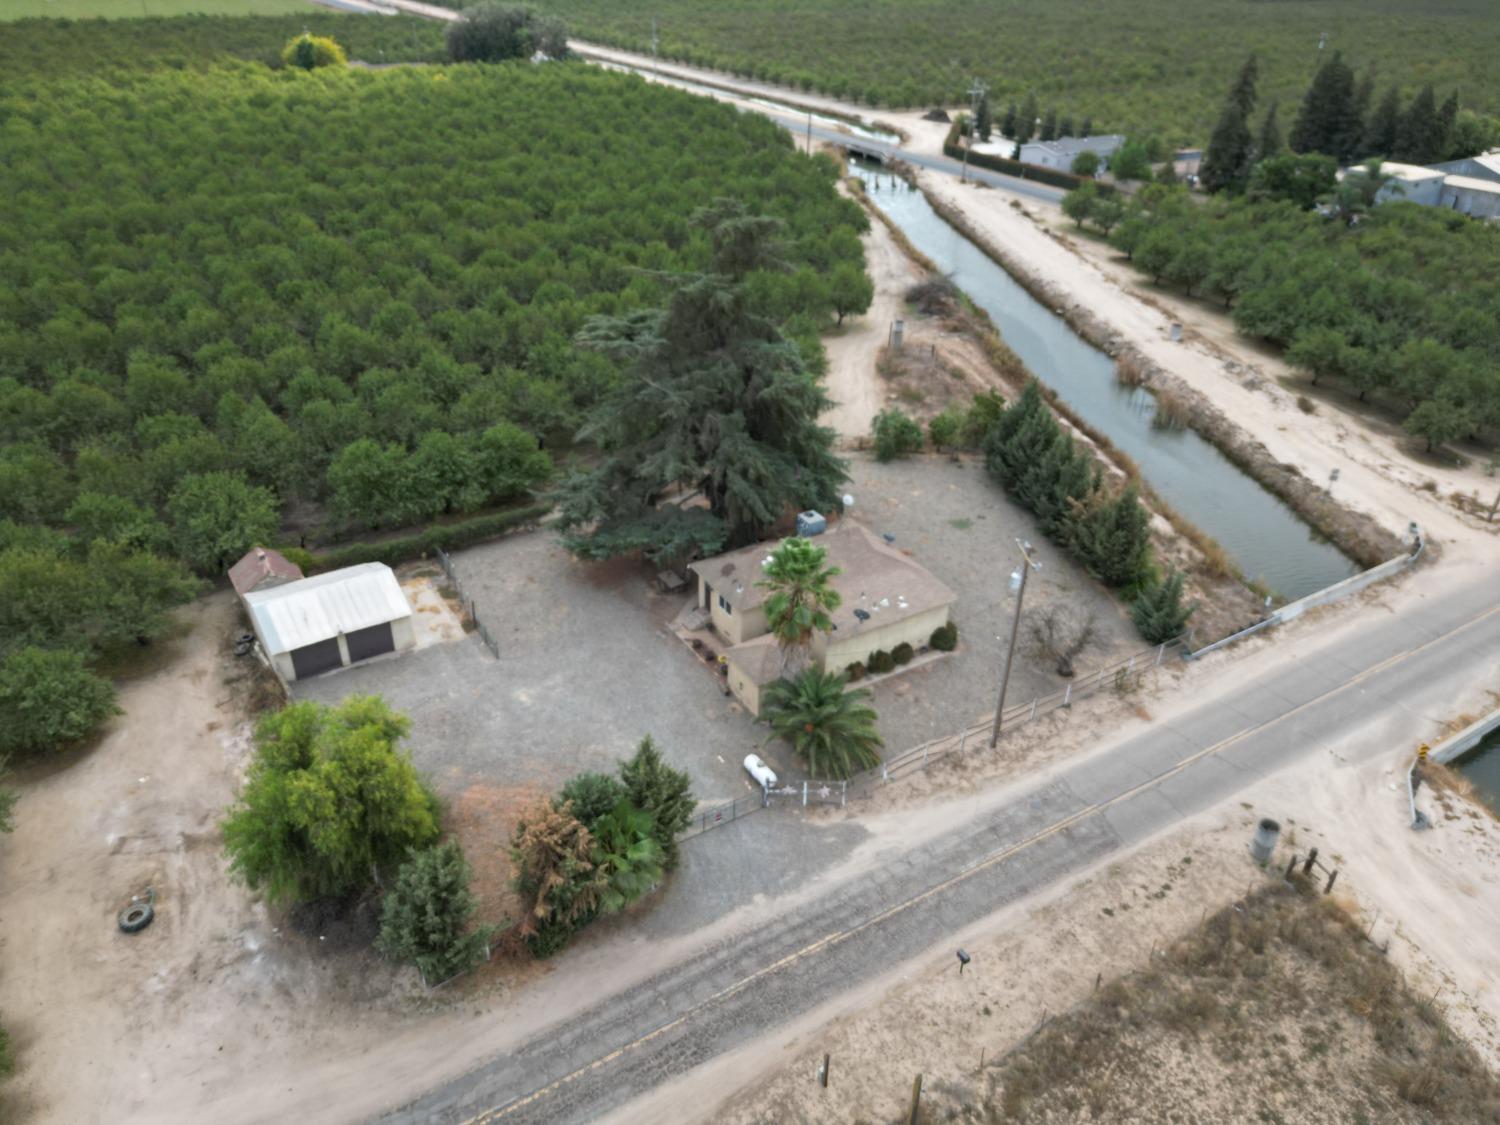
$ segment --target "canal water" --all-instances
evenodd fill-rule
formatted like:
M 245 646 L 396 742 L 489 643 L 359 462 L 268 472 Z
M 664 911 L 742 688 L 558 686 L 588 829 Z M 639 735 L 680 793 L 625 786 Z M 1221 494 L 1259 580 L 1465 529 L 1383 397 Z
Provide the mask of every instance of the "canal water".
M 993 320 L 1004 339 L 1037 378 L 1057 392 L 1075 412 L 1136 462 L 1142 475 L 1167 502 L 1219 542 L 1249 579 L 1260 578 L 1284 600 L 1294 600 L 1356 573 L 1355 564 L 1202 437 L 1191 430 L 1156 428 L 1151 424 L 1156 402 L 1149 392 L 1118 385 L 1112 359 L 1076 335 L 1064 320 L 1033 298 L 1008 273 L 932 210 L 924 195 L 873 163 L 853 158 L 848 169 L 862 180 L 872 201 Z
M 1455 768 L 1474 785 L 1479 797 L 1500 817 L 1500 727 L 1486 735 L 1475 749 L 1454 764 Z

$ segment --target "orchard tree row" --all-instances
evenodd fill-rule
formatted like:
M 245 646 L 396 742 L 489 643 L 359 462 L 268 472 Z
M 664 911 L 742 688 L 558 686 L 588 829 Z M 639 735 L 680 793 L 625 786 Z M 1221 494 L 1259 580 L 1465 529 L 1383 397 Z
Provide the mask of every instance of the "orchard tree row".
M 1091 185 L 1065 199 L 1064 207 L 1082 223 L 1101 214 L 1111 242 L 1154 280 L 1229 306 L 1239 331 L 1285 347 L 1287 360 L 1308 371 L 1315 383 L 1324 378 L 1399 411 L 1406 428 L 1430 447 L 1461 438 L 1492 440 L 1500 428 L 1500 280 L 1492 267 L 1500 258 L 1500 228 L 1449 212 L 1398 201 L 1367 209 L 1380 178 L 1357 171 L 1335 186 L 1331 157 L 1274 158 L 1255 167 L 1248 198 L 1219 197 L 1198 206 L 1180 189 L 1151 184 L 1127 204 L 1099 200 Z M 1277 170 L 1285 162 L 1323 161 L 1315 173 L 1283 180 Z M 1307 209 L 1325 191 L 1332 216 Z
M 1463 105 L 1492 114 L 1500 113 L 1500 83 L 1494 70 L 1493 5 L 1489 0 L 1455 0 L 1419 9 L 1359 0 L 1286 0 L 1276 3 L 1212 0 L 1186 5 L 1170 0 L 1138 0 L 1127 8 L 1102 8 L 1093 0 L 1016 0 L 1005 4 L 955 0 L 805 0 L 792 6 L 775 0 L 658 0 L 646 6 L 612 0 L 536 0 L 536 7 L 564 18 L 580 39 L 650 53 L 654 28 L 662 56 L 875 105 L 906 107 L 970 104 L 966 91 L 975 76 L 987 81 L 995 110 L 1032 92 L 1061 117 L 1092 118 L 1104 131 L 1140 135 L 1161 133 L 1169 144 L 1206 142 L 1222 97 L 1224 81 L 1253 49 L 1264 63 L 1265 96 L 1290 107 L 1303 94 L 1314 67 L 1320 34 L 1331 35 L 1327 56 L 1337 48 L 1413 93 L 1421 82 L 1458 92 Z M 466 0 L 442 0 L 453 7 L 466 7 Z

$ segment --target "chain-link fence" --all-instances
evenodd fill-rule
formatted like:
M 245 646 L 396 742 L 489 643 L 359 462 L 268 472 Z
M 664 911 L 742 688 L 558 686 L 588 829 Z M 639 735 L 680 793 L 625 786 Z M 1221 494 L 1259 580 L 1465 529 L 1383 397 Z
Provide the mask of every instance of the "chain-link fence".
M 476 602 L 466 595 L 461 581 L 449 555 L 440 548 L 435 548 L 435 554 L 449 584 L 455 591 L 465 614 L 473 624 L 476 631 L 485 645 L 497 659 L 499 655 L 498 646 L 493 636 L 477 613 Z

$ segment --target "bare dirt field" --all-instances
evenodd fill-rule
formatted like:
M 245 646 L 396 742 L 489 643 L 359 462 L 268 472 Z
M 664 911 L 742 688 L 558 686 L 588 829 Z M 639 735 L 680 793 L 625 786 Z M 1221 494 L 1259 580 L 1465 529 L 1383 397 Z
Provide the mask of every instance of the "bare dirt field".
M 407 991 L 406 975 L 369 954 L 334 953 L 314 935 L 295 934 L 226 873 L 216 822 L 232 800 L 251 745 L 239 699 L 244 668 L 224 649 L 241 627 L 233 598 L 221 592 L 183 610 L 177 635 L 161 642 L 120 689 L 121 715 L 95 746 L 22 776 L 15 834 L 0 842 L 0 911 L 9 923 L 0 934 L 0 1006 L 13 1039 L 19 1073 L 0 1089 L 0 1120 L 23 1122 L 184 1121 L 183 1110 L 243 1081 L 244 1073 L 272 1074 L 307 1052 L 337 1041 L 354 1049 L 378 1035 L 390 1016 L 386 1004 Z M 146 930 L 130 936 L 118 931 L 114 915 L 147 886 L 154 890 L 156 917 Z
M 1103 1106 L 1103 1120 L 1351 1121 L 1367 1100 L 1367 1120 L 1426 1121 L 1434 1115 L 1401 1100 L 1396 1080 L 1415 1081 L 1442 1025 L 1452 1026 L 1478 1051 L 1480 1073 L 1500 1060 L 1500 999 L 1493 995 L 1495 951 L 1476 953 L 1473 938 L 1500 920 L 1496 825 L 1467 819 L 1425 834 L 1407 832 L 1400 817 L 1406 796 L 1386 788 L 1394 772 L 1388 762 L 1328 775 L 1322 763 L 1272 780 L 1046 900 L 1009 912 L 953 937 L 973 958 L 961 977 L 952 950 L 910 968 L 887 990 L 861 989 L 856 1012 L 740 1062 L 741 1077 L 759 1076 L 700 1119 L 745 1122 L 894 1121 L 907 1107 L 914 1075 L 923 1073 L 925 1120 L 989 1120 L 980 1105 L 1021 1107 L 1019 1092 L 1039 1089 L 1026 1076 L 1063 1064 L 1020 1120 L 1090 1120 L 1090 1104 Z M 1314 846 L 1341 874 L 1331 901 L 1357 919 L 1352 937 L 1335 918 L 1341 974 L 1321 976 L 1285 948 L 1246 974 L 1266 972 L 1236 1007 L 1223 983 L 1195 986 L 1216 996 L 1217 1004 L 1183 999 L 1196 973 L 1234 968 L 1211 956 L 1196 966 L 1190 952 L 1203 947 L 1199 926 L 1220 934 L 1233 914 L 1237 943 L 1250 941 L 1256 925 L 1283 924 L 1254 899 L 1280 883 L 1251 864 L 1246 845 L 1261 815 L 1277 815 L 1284 825 L 1276 866 Z M 1383 1058 L 1371 1021 L 1387 1017 L 1420 1048 L 1412 1057 Z M 1321 916 L 1312 911 L 1299 934 L 1323 940 Z M 832 1055 L 828 1090 L 815 1081 L 824 1051 Z M 1254 989 L 1274 987 L 1275 1007 L 1259 1008 Z M 1306 1113 L 1288 1110 L 1311 1092 L 1324 1099 Z M 1377 1014 L 1364 1005 L 1384 996 L 1389 1009 Z M 1442 937 L 1446 928 L 1467 950 L 1454 950 Z M 1236 1081 L 1239 1067 L 1260 1078 Z M 1049 1029 L 1026 1043 L 1050 1015 Z

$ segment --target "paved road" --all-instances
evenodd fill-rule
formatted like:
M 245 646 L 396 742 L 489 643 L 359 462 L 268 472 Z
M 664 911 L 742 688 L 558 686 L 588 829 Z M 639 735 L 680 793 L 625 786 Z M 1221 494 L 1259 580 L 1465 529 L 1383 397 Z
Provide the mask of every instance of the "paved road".
M 1013 901 L 1228 798 L 1269 774 L 1408 707 L 1441 709 L 1445 686 L 1500 675 L 1500 606 L 1490 588 L 1473 586 L 1430 599 L 1416 611 L 1396 616 L 1372 616 L 1355 635 L 1302 660 L 1285 659 L 1274 673 L 1057 775 L 1024 797 L 896 859 L 877 875 L 854 880 L 819 899 L 708 949 L 415 1100 L 386 1118 L 399 1123 L 590 1121 L 660 1084 L 818 1006 L 860 980 L 932 948 L 952 933 Z M 1363 743 L 1371 753 L 1387 753 L 1389 742 L 1374 736 Z

